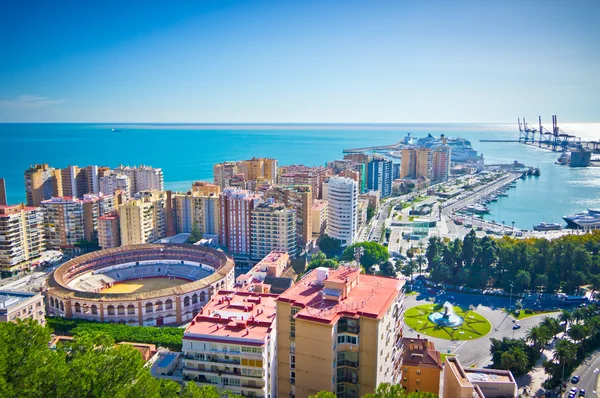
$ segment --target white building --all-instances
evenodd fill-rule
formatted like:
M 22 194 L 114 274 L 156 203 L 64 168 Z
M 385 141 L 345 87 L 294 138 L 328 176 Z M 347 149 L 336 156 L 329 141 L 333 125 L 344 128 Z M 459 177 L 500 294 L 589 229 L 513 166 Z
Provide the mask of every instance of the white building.
M 275 317 L 277 295 L 273 294 L 240 291 L 236 292 L 221 290 L 201 310 L 188 326 L 184 333 L 182 350 L 184 363 L 183 374 L 184 381 L 193 381 L 199 384 L 211 385 L 243 396 L 262 398 L 277 396 L 277 354 L 276 339 L 277 333 Z
M 112 170 L 103 175 L 99 179 L 100 192 L 111 195 L 115 193 L 118 190 L 125 192 L 125 196 L 127 200 L 129 199 L 132 191 L 131 180 L 128 176 L 122 173 L 118 173 Z
M 45 313 L 44 298 L 41 293 L 19 292 L 6 290 L 8 291 L 0 291 L 0 322 L 15 322 L 18 320 L 32 319 L 43 325 L 45 324 Z
M 121 166 L 114 169 L 115 172 L 124 174 L 129 177 L 131 186 L 130 195 L 132 198 L 135 193 L 143 191 L 164 191 L 164 176 L 161 168 L 155 168 L 145 165 L 141 165 L 138 167 Z
M 333 238 L 341 240 L 343 245 L 350 245 L 354 242 L 358 228 L 358 184 L 353 180 L 349 178 L 339 177 L 332 177 L 324 183 L 324 200 L 328 200 L 328 216 L 326 230 L 327 235 Z

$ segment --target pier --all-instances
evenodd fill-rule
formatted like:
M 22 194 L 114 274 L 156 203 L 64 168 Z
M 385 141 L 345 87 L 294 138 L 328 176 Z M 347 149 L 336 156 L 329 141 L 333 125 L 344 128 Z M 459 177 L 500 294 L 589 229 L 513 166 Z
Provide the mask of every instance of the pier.
M 557 152 L 577 151 L 582 152 L 588 152 L 596 154 L 600 154 L 600 141 L 584 141 L 579 137 L 567 133 L 558 126 L 557 115 L 552 115 L 552 125 L 551 130 L 546 129 L 542 124 L 541 116 L 538 116 L 538 125 L 534 126 L 527 123 L 525 119 L 518 118 L 519 136 L 518 142 L 529 145 L 536 146 L 540 148 Z
M 381 150 L 390 150 L 399 149 L 403 146 L 403 142 L 399 140 L 399 142 L 390 145 L 376 146 L 359 148 L 349 149 L 345 149 L 344 148 L 343 153 L 359 153 L 368 151 Z

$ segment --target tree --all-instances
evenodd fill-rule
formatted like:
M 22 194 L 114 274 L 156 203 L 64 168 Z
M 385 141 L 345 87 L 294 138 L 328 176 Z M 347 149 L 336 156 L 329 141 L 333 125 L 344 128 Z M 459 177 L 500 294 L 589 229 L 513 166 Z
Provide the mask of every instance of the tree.
M 566 364 L 570 365 L 576 360 L 577 356 L 577 345 L 567 340 L 561 340 L 556 343 L 553 356 L 555 361 L 562 363 L 563 359 Z
M 199 241 L 203 238 L 203 235 L 196 221 L 193 222 L 192 230 L 190 235 L 186 241 L 188 243 L 193 244 Z
M 563 309 L 559 315 L 559 321 L 565 324 L 565 331 L 567 331 L 569 326 L 569 323 L 573 321 L 574 318 L 573 317 L 572 313 L 567 310 L 565 310 Z
M 319 267 L 324 267 L 332 269 L 336 269 L 338 267 L 338 263 L 336 260 L 327 258 L 324 253 L 320 252 L 313 256 L 310 262 L 308 267 L 305 269 L 304 274 L 305 274 Z
M 560 333 L 560 324 L 558 320 L 556 318 L 545 316 L 544 318 L 543 316 L 541 323 L 538 325 L 547 328 L 553 337 L 556 337 L 557 334 Z
M 406 263 L 402 269 L 402 274 L 406 276 L 411 278 L 411 284 L 413 281 L 413 275 L 416 269 L 417 265 L 415 260 L 411 258 Z
M 415 392 L 407 393 L 400 384 L 394 384 L 382 383 L 377 386 L 376 392 L 364 395 L 363 398 L 434 398 L 438 396 L 434 394 L 427 392 Z
M 531 276 L 529 272 L 523 269 L 522 269 L 517 272 L 517 273 L 515 277 L 515 282 L 516 282 L 515 286 L 517 292 L 522 292 L 525 290 L 529 289 L 531 282 Z
M 368 273 L 372 266 L 386 262 L 389 260 L 389 253 L 386 247 L 376 242 L 360 242 L 351 245 L 344 250 L 341 257 L 343 261 L 354 261 L 354 250 L 358 247 L 362 247 L 364 251 L 361 257 L 360 263 L 364 266 Z
M 578 324 L 574 324 L 569 328 L 568 332 L 568 336 L 577 343 L 581 343 L 584 340 L 589 336 L 587 328 L 583 325 Z
M 333 393 L 329 391 L 321 391 L 317 393 L 317 394 L 309 396 L 309 398 L 336 398 L 336 395 Z
M 515 375 L 522 375 L 526 373 L 529 367 L 529 359 L 527 355 L 524 350 L 519 347 L 511 347 L 510 351 L 506 351 L 501 354 L 501 364 L 503 369 L 509 370 Z
M 367 221 L 370 221 L 374 215 L 375 213 L 375 209 L 371 207 L 368 207 L 367 210 Z
M 546 327 L 542 325 L 532 326 L 527 332 L 526 335 L 526 340 L 532 343 L 534 348 L 539 351 L 543 346 L 547 344 L 552 337 L 551 331 Z
M 337 239 L 332 238 L 325 234 L 319 239 L 318 245 L 321 251 L 328 257 L 332 257 L 338 255 L 341 250 L 341 241 Z

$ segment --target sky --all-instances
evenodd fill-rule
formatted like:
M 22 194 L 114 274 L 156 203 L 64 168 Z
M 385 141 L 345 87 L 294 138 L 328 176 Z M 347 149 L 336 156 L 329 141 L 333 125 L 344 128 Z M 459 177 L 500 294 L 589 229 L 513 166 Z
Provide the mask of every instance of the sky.
M 515 122 L 516 117 L 558 114 L 562 121 L 600 123 L 600 0 L 514 0 L 492 1 L 405 0 L 199 1 L 184 0 L 166 1 L 26 1 L 4 2 L 0 17 L 0 122 L 142 122 L 185 123 L 304 123 Z

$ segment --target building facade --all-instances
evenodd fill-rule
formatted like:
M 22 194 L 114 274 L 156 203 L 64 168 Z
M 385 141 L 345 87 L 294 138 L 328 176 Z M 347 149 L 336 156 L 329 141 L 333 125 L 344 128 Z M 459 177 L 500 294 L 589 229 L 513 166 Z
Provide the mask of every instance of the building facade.
M 251 214 L 251 257 L 256 260 L 261 260 L 273 251 L 287 252 L 292 258 L 296 258 L 296 214 L 295 210 L 288 208 L 283 204 L 270 201 L 272 203 L 261 203 L 254 207 Z
M 312 239 L 312 194 L 310 185 L 296 185 L 294 186 L 275 186 L 265 192 L 264 195 L 267 198 L 272 198 L 277 202 L 282 203 L 296 212 L 296 229 L 297 251 L 298 254 L 305 250 L 306 246 Z
M 432 175 L 433 181 L 439 182 L 443 181 L 447 181 L 449 176 L 451 163 L 451 147 L 447 145 L 443 145 L 436 148 L 433 152 L 433 173 Z
M 439 395 L 441 373 L 443 368 L 441 359 L 440 352 L 435 349 L 434 343 L 426 339 L 416 338 L 402 338 L 403 349 L 402 360 L 402 386 L 408 392 L 428 392 Z
M 317 238 L 325 234 L 326 230 L 328 214 L 328 202 L 324 200 L 314 200 L 312 206 L 311 215 L 312 213 L 312 234 L 313 238 Z
M 24 174 L 27 206 L 36 207 L 40 206 L 42 201 L 50 199 L 54 196 L 62 196 L 62 188 L 59 193 L 59 187 L 60 171 L 54 169 L 47 164 L 36 164 L 27 169 Z
M 0 290 L 0 322 L 15 322 L 19 320 L 33 319 L 43 326 L 45 323 L 45 313 L 44 296 L 40 293 L 36 293 L 9 291 L 4 291 Z
M 425 178 L 429 180 L 433 180 L 433 151 L 428 148 L 417 148 L 416 153 L 416 178 Z
M 119 214 L 121 243 L 123 246 L 153 242 L 166 236 L 167 228 L 166 193 L 161 191 L 145 191 L 137 194 L 135 199 L 128 202 L 119 207 Z
M 38 207 L 27 207 L 21 204 L 12 206 L 4 205 L 0 205 L 0 269 L 4 271 L 11 271 L 20 270 L 27 266 L 31 261 L 39 257 L 45 248 L 44 229 L 44 217 L 43 210 Z
M 331 177 L 324 185 L 324 198 L 328 203 L 328 208 L 326 233 L 331 237 L 342 241 L 342 245 L 347 246 L 351 245 L 355 240 L 358 228 L 358 187 L 355 181 L 347 178 L 339 177 Z
M 221 193 L 219 203 L 220 207 L 219 218 L 220 223 L 219 232 L 219 242 L 232 253 L 245 256 L 250 256 L 252 248 L 251 235 L 251 221 L 252 211 L 255 207 L 260 202 L 260 198 L 246 190 L 232 188 L 228 188 Z
M 161 168 L 155 168 L 145 165 L 141 165 L 137 167 L 132 167 L 120 165 L 113 170 L 118 174 L 125 174 L 130 180 L 130 184 L 131 188 L 129 194 L 132 198 L 136 193 L 144 191 L 164 191 L 164 176 Z
M 276 343 L 277 331 L 275 319 L 275 301 L 278 295 L 263 293 L 239 292 L 223 290 L 218 292 L 194 318 L 184 333 L 182 350 L 184 363 L 183 374 L 184 381 L 193 381 L 202 385 L 210 385 L 249 397 L 265 398 L 277 396 L 277 348 Z
M 277 300 L 278 382 L 277 396 L 282 398 L 297 397 L 307 397 L 323 390 L 335 392 L 338 397 L 358 398 L 372 392 L 383 382 L 399 384 L 402 374 L 402 317 L 404 297 L 401 280 L 360 274 L 360 268 L 342 267 L 336 270 L 320 267 L 304 276 L 302 280 L 281 294 Z
M 468 398 L 505 398 L 507 397 L 514 398 L 518 397 L 517 388 L 517 384 L 511 372 L 505 370 L 487 369 L 463 368 L 457 358 L 452 356 L 448 356 L 445 361 L 444 372 L 443 397 Z
M 186 194 L 175 194 L 173 197 L 173 202 L 175 214 L 176 229 L 177 233 L 191 233 L 195 225 L 204 235 L 219 235 L 219 216 L 220 212 L 219 195 L 205 190 L 200 191 L 193 191 Z M 211 184 L 214 187 L 219 187 Z
M 378 190 L 383 198 L 390 196 L 392 192 L 392 184 L 393 178 L 392 161 L 387 159 L 378 157 L 379 158 L 373 158 L 368 164 L 368 177 L 367 188 L 370 190 Z
M 281 166 L 279 169 L 279 183 L 284 186 L 303 185 L 310 185 L 313 199 L 322 199 L 322 188 L 325 178 L 329 175 L 331 171 L 322 166 L 312 167 L 301 165 L 291 165 L 287 166 Z
M 118 190 L 122 191 L 126 194 L 126 198 L 130 197 L 132 190 L 131 179 L 126 175 L 122 173 L 118 173 L 112 170 L 109 170 L 99 177 L 99 188 L 101 193 L 108 194 L 115 194 Z
M 120 228 L 119 215 L 118 211 L 114 211 L 98 217 L 98 240 L 99 246 L 103 249 L 113 248 L 121 245 L 120 236 Z

